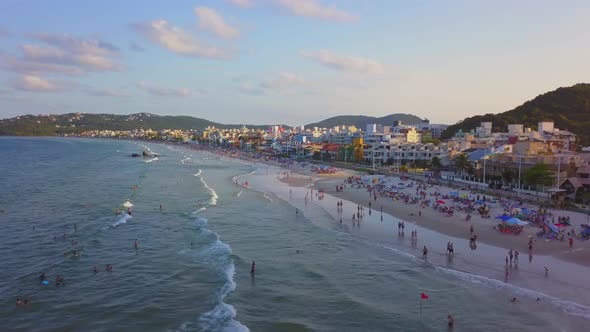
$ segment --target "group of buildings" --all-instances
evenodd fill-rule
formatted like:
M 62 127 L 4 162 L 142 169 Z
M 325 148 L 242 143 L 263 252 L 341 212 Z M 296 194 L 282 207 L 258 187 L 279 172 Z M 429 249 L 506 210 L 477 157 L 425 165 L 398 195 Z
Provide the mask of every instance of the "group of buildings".
M 441 140 L 441 136 L 447 125 L 431 124 L 427 119 L 420 123 L 407 125 L 396 121 L 390 126 L 378 124 L 367 124 L 365 128 L 342 125 L 331 128 L 313 128 L 272 126 L 268 128 L 219 128 L 211 127 L 201 130 L 137 130 L 124 132 L 114 131 L 98 131 L 86 132 L 83 136 L 102 137 L 122 137 L 176 141 L 192 144 L 206 144 L 248 151 L 263 155 L 277 155 L 300 159 L 317 159 L 325 162 L 336 161 L 347 163 L 361 164 L 373 169 L 396 171 L 415 168 L 425 169 L 432 168 L 433 158 L 442 170 L 455 171 L 454 162 L 459 154 L 464 154 L 469 164 L 465 171 L 455 172 L 457 177 L 500 187 L 523 187 L 523 173 L 539 162 L 547 165 L 554 179 L 553 189 L 560 195 L 573 197 L 581 189 L 590 191 L 590 154 L 576 151 L 578 147 L 575 134 L 555 127 L 553 122 L 539 122 L 537 128 L 527 128 L 520 124 L 511 124 L 501 132 L 492 132 L 492 122 L 485 122 L 468 132 L 459 131 L 451 139 Z

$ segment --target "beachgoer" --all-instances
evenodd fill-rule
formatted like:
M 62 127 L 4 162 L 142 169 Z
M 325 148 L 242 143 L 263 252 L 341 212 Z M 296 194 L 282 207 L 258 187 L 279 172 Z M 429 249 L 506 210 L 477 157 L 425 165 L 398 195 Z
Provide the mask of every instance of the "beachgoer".
M 507 266 L 509 263 L 509 259 L 507 255 L 505 258 L 505 262 Z
M 22 304 L 22 302 L 20 298 L 17 298 L 16 302 L 16 306 L 21 306 Z
M 424 246 L 423 249 L 423 258 L 426 262 L 427 258 L 428 250 L 426 246 Z
M 545 277 L 548 277 L 548 271 L 549 271 L 547 267 L 544 267 L 545 271 Z
M 569 240 L 569 248 L 572 248 L 573 246 L 573 237 L 569 237 L 568 242 Z
M 253 261 L 251 266 L 251 270 L 250 272 L 251 274 L 255 274 L 255 261 Z
M 138 239 L 135 239 L 134 243 L 134 247 L 136 251 L 138 248 Z
M 296 215 L 298 215 L 298 209 L 296 207 Z
M 510 262 L 510 264 L 512 264 L 513 258 L 513 251 L 511 248 L 508 253 L 509 258 Z
M 98 268 L 95 266 L 94 265 L 93 271 L 95 274 L 99 272 Z
M 452 328 L 454 324 L 454 319 L 452 315 L 450 314 L 449 313 L 447 317 L 448 327 L 451 328 Z
M 474 228 L 472 224 L 470 227 L 470 234 L 473 234 L 474 230 Z
M 74 230 L 77 231 L 78 229 L 76 222 L 74 225 Z
M 43 271 L 39 277 L 41 283 L 42 282 L 46 280 L 46 277 L 44 272 Z
M 517 298 L 515 297 L 514 297 L 509 301 L 512 303 L 516 303 L 517 302 Z
M 517 250 L 515 250 L 514 253 L 514 263 L 517 264 L 518 264 L 519 255 L 519 251 Z
M 404 232 L 405 226 L 405 222 L 403 221 L 401 222 L 402 234 Z

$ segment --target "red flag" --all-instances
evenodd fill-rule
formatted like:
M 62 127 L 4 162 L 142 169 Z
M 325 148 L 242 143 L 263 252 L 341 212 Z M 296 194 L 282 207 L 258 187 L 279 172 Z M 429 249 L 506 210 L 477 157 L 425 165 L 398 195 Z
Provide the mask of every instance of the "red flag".
M 428 295 L 424 294 L 426 293 L 421 293 L 421 299 L 428 299 L 429 298 Z

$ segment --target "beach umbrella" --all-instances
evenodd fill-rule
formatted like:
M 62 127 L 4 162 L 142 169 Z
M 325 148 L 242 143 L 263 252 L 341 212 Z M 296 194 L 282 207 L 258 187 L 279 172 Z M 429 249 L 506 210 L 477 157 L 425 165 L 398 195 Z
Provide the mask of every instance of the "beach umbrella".
M 482 204 L 485 203 L 481 200 L 478 200 L 474 203 L 478 204 Z
M 498 216 L 495 218 L 503 220 L 504 221 L 511 219 L 511 217 L 507 215 L 502 215 Z
M 446 203 L 442 200 L 437 200 L 437 203 L 440 204 L 444 204 Z
M 528 222 L 525 222 L 517 218 L 512 218 L 505 221 L 505 222 L 512 225 L 516 225 L 523 226 L 528 224 Z
M 133 205 L 130 201 L 126 201 L 123 205 L 125 208 L 129 208 L 133 206 Z

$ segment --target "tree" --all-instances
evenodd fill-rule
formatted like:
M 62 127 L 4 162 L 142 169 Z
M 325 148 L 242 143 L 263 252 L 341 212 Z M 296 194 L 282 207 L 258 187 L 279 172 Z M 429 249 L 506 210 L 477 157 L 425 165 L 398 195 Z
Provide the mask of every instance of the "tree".
M 502 178 L 505 184 L 510 184 L 513 182 L 514 178 L 514 173 L 513 171 L 509 169 L 505 169 L 502 174 Z
M 432 157 L 432 158 L 430 162 L 431 168 L 433 172 L 433 175 L 436 174 L 438 178 L 440 175 L 440 171 L 442 167 L 442 163 L 439 157 L 436 156 Z
M 548 186 L 552 184 L 553 180 L 551 173 L 549 170 L 547 165 L 543 163 L 538 163 L 534 165 L 534 166 L 527 170 L 525 170 L 523 178 L 526 184 L 535 186 L 535 190 L 537 195 L 537 201 L 539 198 L 538 193 L 538 186 Z
M 465 174 L 463 173 L 468 170 L 469 161 L 467 157 L 464 153 L 460 154 L 454 158 L 454 167 L 461 177 Z

